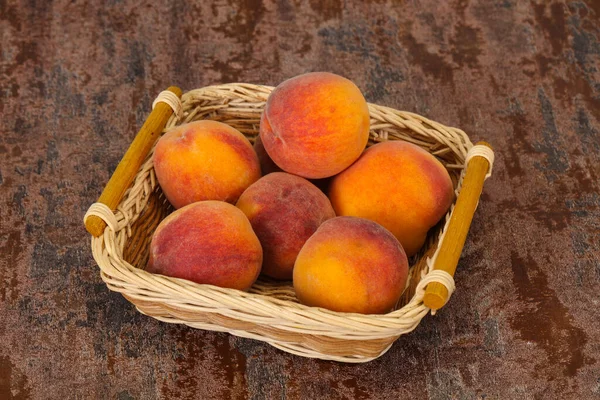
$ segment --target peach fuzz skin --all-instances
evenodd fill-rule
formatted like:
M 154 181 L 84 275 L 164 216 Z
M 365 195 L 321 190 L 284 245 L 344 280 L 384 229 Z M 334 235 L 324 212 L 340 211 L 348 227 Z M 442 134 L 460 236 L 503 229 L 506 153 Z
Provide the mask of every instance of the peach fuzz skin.
M 380 314 L 389 312 L 395 307 L 405 287 L 408 275 L 408 260 L 401 245 L 391 233 L 379 225 L 366 219 L 351 217 L 336 217 L 323 223 L 313 236 L 311 236 L 301 250 L 296 261 L 293 274 L 293 284 L 299 301 L 306 305 L 325 308 L 333 311 L 369 314 Z
M 283 280 L 291 280 L 294 264 L 298 253 L 306 241 L 317 229 L 323 222 L 336 216 L 326 195 L 305 179 L 297 176 L 281 172 L 274 172 L 260 179 L 246 190 L 238 200 L 237 207 L 241 209 L 248 218 L 261 243 L 264 254 L 262 273 L 273 278 Z
M 261 174 L 258 158 L 249 141 L 237 130 L 225 124 L 215 121 L 203 120 L 182 125 L 168 132 L 158 141 L 153 158 L 154 167 L 159 184 L 167 198 L 176 209 L 197 201 L 210 200 L 218 200 L 234 203 L 246 188 L 260 178 Z
M 146 270 L 149 272 L 192 281 L 197 283 L 215 285 L 220 287 L 246 290 L 250 288 L 260 273 L 262 261 L 262 249 L 259 241 L 245 215 L 233 205 L 218 201 L 203 201 L 188 205 L 174 212 L 162 221 L 156 229 L 151 242 L 149 263 Z
M 352 216 L 366 218 L 378 223 L 393 233 L 400 242 L 409 257 L 417 253 L 424 243 L 428 230 L 436 224 L 445 214 L 453 201 L 454 195 L 452 181 L 444 166 L 431 154 L 417 146 L 403 141 L 390 141 L 377 144 L 367 149 L 355 163 L 332 180 L 329 189 L 329 196 L 337 215 Z
M 260 136 L 265 149 L 273 161 L 284 171 L 307 178 L 316 179 L 330 177 L 340 172 L 352 164 L 360 155 L 367 143 L 369 134 L 370 120 L 367 104 L 359 89 L 350 80 L 334 74 L 322 72 L 316 72 L 297 76 L 282 83 L 270 94 L 260 121 Z

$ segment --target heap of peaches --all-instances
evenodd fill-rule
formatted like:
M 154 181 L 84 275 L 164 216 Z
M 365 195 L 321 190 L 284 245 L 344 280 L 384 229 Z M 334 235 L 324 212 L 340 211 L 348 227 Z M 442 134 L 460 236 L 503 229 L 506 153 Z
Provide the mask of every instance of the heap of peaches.
M 453 200 L 453 185 L 447 170 L 434 156 L 417 146 L 403 141 L 382 142 L 366 148 L 369 136 L 370 120 L 368 106 L 358 87 L 348 79 L 329 73 L 317 72 L 297 76 L 282 83 L 270 94 L 260 121 L 260 133 L 253 146 L 241 132 L 223 123 L 205 120 L 184 124 L 165 133 L 156 145 L 153 162 L 157 180 L 166 197 L 176 210 L 160 223 L 153 234 L 147 271 L 219 287 L 248 290 L 261 274 L 277 280 L 292 281 L 297 298 L 303 304 L 341 312 L 384 314 L 394 309 L 407 284 L 409 257 L 417 253 L 424 243 L 428 231 L 445 215 Z

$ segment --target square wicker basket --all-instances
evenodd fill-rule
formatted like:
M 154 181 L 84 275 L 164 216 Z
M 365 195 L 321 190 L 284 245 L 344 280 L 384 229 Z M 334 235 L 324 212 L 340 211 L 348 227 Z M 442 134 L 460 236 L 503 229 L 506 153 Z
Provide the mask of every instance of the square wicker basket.
M 151 114 L 117 168 L 99 200 L 91 206 L 84 219 L 88 231 L 92 234 L 91 247 L 103 279 L 109 289 L 121 293 L 143 313 L 165 322 L 186 324 L 194 328 L 227 332 L 239 336 L 264 341 L 284 351 L 303 356 L 347 362 L 365 362 L 378 357 L 387 351 L 399 336 L 413 330 L 427 313 L 442 307 L 454 289 L 453 275 L 486 177 L 490 175 L 494 154 L 486 143 L 473 145 L 463 131 L 445 126 L 415 114 L 369 104 L 371 119 L 369 145 L 386 140 L 405 140 L 418 145 L 436 156 L 447 168 L 455 186 L 456 200 L 443 221 L 430 231 L 427 242 L 421 252 L 410 259 L 410 273 L 407 288 L 395 311 L 382 315 L 369 315 L 342 313 L 302 305 L 297 302 L 291 282 L 279 282 L 260 278 L 248 292 L 205 285 L 149 273 L 144 270 L 148 259 L 150 240 L 156 227 L 172 210 L 156 181 L 152 160 L 154 145 L 160 134 L 178 125 L 199 119 L 210 119 L 227 123 L 242 132 L 252 141 L 257 137 L 261 113 L 272 87 L 247 84 L 225 84 L 190 91 L 181 96 L 181 90 L 173 86 L 156 97 Z

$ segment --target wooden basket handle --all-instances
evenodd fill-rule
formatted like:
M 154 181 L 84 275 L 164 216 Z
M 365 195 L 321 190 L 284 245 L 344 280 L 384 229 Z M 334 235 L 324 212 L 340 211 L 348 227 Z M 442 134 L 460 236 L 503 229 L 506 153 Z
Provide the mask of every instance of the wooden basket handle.
M 182 94 L 181 88 L 172 86 L 158 96 L 153 105 L 153 109 L 126 152 L 109 180 L 97 202 L 103 204 L 113 211 L 116 208 L 121 200 L 125 192 L 132 182 L 141 165 L 165 126 L 168 120 L 174 111 L 172 97 L 174 94 L 179 99 Z M 105 221 L 96 215 L 89 215 L 85 220 L 85 226 L 88 232 L 95 237 L 102 235 L 107 225 Z
M 434 263 L 434 270 L 444 271 L 453 277 L 477 206 L 483 187 L 484 181 L 489 174 L 494 159 L 489 160 L 482 155 L 475 154 L 468 162 L 462 186 L 446 231 L 437 256 Z M 445 305 L 448 300 L 449 295 L 447 287 L 441 283 L 433 281 L 427 285 L 423 299 L 424 305 L 435 311 Z M 478 142 L 477 146 L 485 146 L 491 150 L 491 145 L 485 142 Z

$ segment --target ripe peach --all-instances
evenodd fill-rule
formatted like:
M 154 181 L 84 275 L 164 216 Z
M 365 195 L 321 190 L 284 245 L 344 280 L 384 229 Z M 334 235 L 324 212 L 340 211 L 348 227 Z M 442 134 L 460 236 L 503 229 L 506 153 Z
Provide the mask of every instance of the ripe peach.
M 323 223 L 302 248 L 297 258 L 293 273 L 293 285 L 300 302 L 310 306 L 316 306 L 340 312 L 353 312 L 369 314 L 379 314 L 391 311 L 399 299 L 405 287 L 408 275 L 408 261 L 405 253 L 397 239 L 388 231 L 377 223 L 365 219 L 352 217 L 336 217 Z
M 247 216 L 262 245 L 264 256 L 262 271 L 265 275 L 278 279 L 292 279 L 292 272 L 297 255 L 306 241 L 325 220 L 336 217 L 327 196 L 315 186 L 301 177 L 281 172 L 274 172 L 260 179 L 248 188 L 239 198 L 237 205 Z
M 315 72 L 294 77 L 280 84 L 269 96 L 260 122 L 260 136 L 265 149 L 274 162 L 284 171 L 308 178 L 325 178 L 337 174 L 352 164 L 360 155 L 368 142 L 370 119 L 366 101 L 357 86 L 347 79 L 331 73 Z
M 147 271 L 172 277 L 181 278 L 202 284 L 210 284 L 222 287 L 244 290 L 250 288 L 259 275 L 262 261 L 262 249 L 259 241 L 245 215 L 233 205 L 218 201 L 203 201 L 191 204 L 177 210 L 164 219 L 156 229 L 151 242 L 150 255 Z
M 450 207 L 454 197 L 452 181 L 446 169 L 434 156 L 417 146 L 404 141 L 390 141 L 377 144 L 366 150 L 363 154 L 352 166 L 333 178 L 329 191 L 329 196 L 337 215 L 354 216 L 370 219 L 380 224 L 393 233 L 400 242 L 409 257 L 415 254 L 424 243 L 428 230 L 442 218 Z
M 167 198 L 176 209 L 197 201 L 208 200 L 219 200 L 235 203 L 243 191 L 251 184 L 260 178 L 261 174 L 258 159 L 249 141 L 237 130 L 225 124 L 215 121 L 203 120 L 182 125 L 166 133 L 157 143 L 153 159 L 155 172 L 159 183 Z

